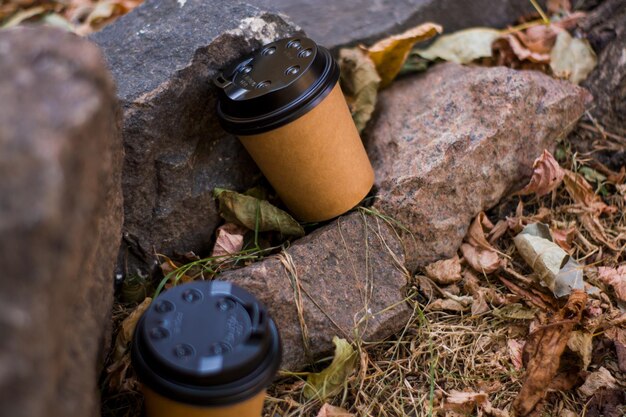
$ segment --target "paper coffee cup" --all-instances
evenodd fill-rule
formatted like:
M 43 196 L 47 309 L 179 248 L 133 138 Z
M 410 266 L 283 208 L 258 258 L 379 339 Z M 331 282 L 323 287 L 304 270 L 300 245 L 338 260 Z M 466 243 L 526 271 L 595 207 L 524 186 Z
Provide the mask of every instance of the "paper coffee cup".
M 323 221 L 344 213 L 358 204 L 369 192 L 374 182 L 374 173 L 338 83 L 339 67 L 328 51 L 306 37 L 279 40 L 267 45 L 216 77 L 214 82 L 219 88 L 218 116 L 223 127 L 238 137 L 283 201 L 296 218 L 303 221 Z
M 174 287 L 156 298 L 137 324 L 132 351 L 132 362 L 143 388 L 145 400 L 146 417 L 261 417 L 266 388 L 273 379 L 280 364 L 281 356 L 281 346 L 277 328 L 264 306 L 250 293 L 230 283 L 217 281 L 211 282 L 199 281 Z

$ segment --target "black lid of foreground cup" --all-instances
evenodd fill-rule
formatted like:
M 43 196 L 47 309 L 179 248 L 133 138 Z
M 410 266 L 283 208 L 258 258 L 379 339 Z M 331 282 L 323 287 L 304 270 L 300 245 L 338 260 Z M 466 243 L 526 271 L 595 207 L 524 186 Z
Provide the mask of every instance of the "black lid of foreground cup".
M 212 282 L 200 281 L 185 284 L 172 288 L 155 299 L 137 324 L 132 351 L 132 362 L 141 382 L 159 394 L 178 402 L 208 406 L 226 405 L 246 400 L 264 390 L 273 379 L 281 361 L 281 347 L 277 327 L 262 304 L 250 293 L 230 283 L 217 281 Z
M 234 65 L 218 74 L 213 80 L 220 92 L 217 109 L 219 120 L 224 129 L 234 134 L 247 135 L 262 133 L 282 126 L 300 117 L 313 108 L 328 95 L 335 85 L 339 77 L 339 67 L 328 50 L 318 45 L 310 39 L 302 37 L 294 37 L 276 41 L 266 45 Z

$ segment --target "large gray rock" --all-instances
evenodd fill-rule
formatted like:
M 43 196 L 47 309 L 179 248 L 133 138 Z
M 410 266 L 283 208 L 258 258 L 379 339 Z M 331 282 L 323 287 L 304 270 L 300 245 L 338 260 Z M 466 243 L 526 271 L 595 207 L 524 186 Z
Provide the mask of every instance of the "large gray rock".
M 378 192 L 375 207 L 405 225 L 411 233 L 404 235 L 409 270 L 442 258 L 452 257 L 459 247 L 471 221 L 479 212 L 495 205 L 502 197 L 527 180 L 532 172 L 533 161 L 546 149 L 553 150 L 558 139 L 567 135 L 583 112 L 590 96 L 585 90 L 570 83 L 556 80 L 536 71 L 517 71 L 501 67 L 496 68 L 466 67 L 451 63 L 438 65 L 423 74 L 398 80 L 379 96 L 377 117 L 365 131 L 364 137 L 375 169 Z
M 282 253 L 241 269 L 223 273 L 218 278 L 233 282 L 249 290 L 267 305 L 280 330 L 284 350 L 282 368 L 293 370 L 301 369 L 316 359 L 332 353 L 333 348 L 332 339 L 334 335 L 351 340 L 379 340 L 394 334 L 405 326 L 412 311 L 405 301 L 404 288 L 410 277 L 404 266 L 404 256 L 401 243 L 394 230 L 381 218 L 356 212 L 342 217 L 299 240 Z
M 98 416 L 98 360 L 105 345 L 105 330 L 109 322 L 113 291 L 113 273 L 122 224 L 121 167 L 123 155 L 114 85 L 98 49 L 86 41 L 58 29 L 17 28 L 0 32 L 0 210 L 0 264 L 3 268 L 0 289 L 0 415 L 13 417 Z
M 446 33 L 473 26 L 504 27 L 514 22 L 517 18 L 534 10 L 530 1 L 510 0 L 390 0 L 352 0 L 348 1 L 326 0 L 311 1 L 307 0 L 249 0 L 251 3 L 273 8 L 290 16 L 296 24 L 300 25 L 312 39 L 330 48 L 356 44 L 361 42 L 372 43 L 384 36 L 399 32 L 424 22 L 431 21 L 442 25 Z
M 598 65 L 583 84 L 591 91 L 594 97 L 595 104 L 590 112 L 608 131 L 626 137 L 626 3 L 622 0 L 604 0 L 582 23 L 582 27 L 598 55 Z
M 220 221 L 212 194 L 213 187 L 221 187 L 241 190 L 255 183 L 259 177 L 258 170 L 236 138 L 227 134 L 219 127 L 216 116 L 216 92 L 211 80 L 216 71 L 262 44 L 294 33 L 297 29 L 275 14 L 264 12 L 254 7 L 225 0 L 208 2 L 203 0 L 172 1 L 148 0 L 136 9 L 92 37 L 103 50 L 118 85 L 118 95 L 124 110 L 123 138 L 126 153 L 123 180 L 125 222 L 121 266 L 140 265 L 153 262 L 153 254 L 193 251 L 201 254 L 209 250 L 213 232 Z

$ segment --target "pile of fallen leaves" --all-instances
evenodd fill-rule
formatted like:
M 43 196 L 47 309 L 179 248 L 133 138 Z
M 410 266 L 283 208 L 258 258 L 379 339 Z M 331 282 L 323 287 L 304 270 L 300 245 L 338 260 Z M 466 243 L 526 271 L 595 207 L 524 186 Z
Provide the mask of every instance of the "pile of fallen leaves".
M 143 2 L 143 0 L 21 0 L 12 0 L 5 2 L 0 2 L 0 29 L 8 28 L 27 23 L 39 23 L 62 28 L 80 35 L 86 35 L 100 29 L 107 24 L 113 21 L 122 15 L 127 13 Z

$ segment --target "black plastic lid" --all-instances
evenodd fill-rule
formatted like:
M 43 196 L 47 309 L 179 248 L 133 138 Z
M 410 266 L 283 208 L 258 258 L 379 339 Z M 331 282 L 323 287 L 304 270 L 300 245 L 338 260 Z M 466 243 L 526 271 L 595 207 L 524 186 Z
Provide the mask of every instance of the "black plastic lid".
M 132 351 L 133 365 L 142 383 L 161 395 L 179 402 L 209 406 L 227 405 L 248 399 L 265 389 L 273 379 L 281 362 L 281 348 L 278 330 L 262 304 L 250 293 L 228 282 L 215 281 L 211 282 L 201 281 L 185 284 L 172 288 L 155 299 L 137 324 Z
M 282 126 L 300 117 L 313 108 L 328 95 L 335 85 L 339 77 L 339 67 L 328 50 L 318 45 L 310 39 L 302 37 L 295 37 L 279 40 L 266 45 L 236 64 L 218 74 L 213 81 L 220 91 L 217 109 L 220 122 L 224 129 L 234 134 L 247 135 L 262 133 Z

